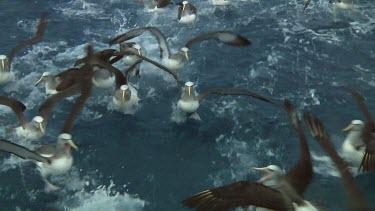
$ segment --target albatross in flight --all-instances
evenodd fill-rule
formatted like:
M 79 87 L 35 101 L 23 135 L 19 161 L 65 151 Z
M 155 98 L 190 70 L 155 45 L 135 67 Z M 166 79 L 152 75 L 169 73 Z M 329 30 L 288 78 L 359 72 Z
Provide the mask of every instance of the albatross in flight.
M 8 55 L 0 55 L 0 84 L 4 84 L 10 81 L 14 80 L 15 76 L 13 72 L 11 70 L 11 64 L 16 53 L 23 48 L 34 43 L 36 43 L 40 41 L 44 35 L 45 30 L 47 25 L 47 16 L 45 13 L 40 19 L 37 31 L 35 35 L 31 38 L 19 44 L 11 50 L 11 51 Z
M 189 81 L 185 83 L 185 87 L 181 95 L 181 99 L 177 102 L 177 109 L 187 114 L 190 114 L 190 118 L 198 120 L 202 120 L 201 119 L 197 112 L 201 102 L 209 96 L 213 94 L 222 95 L 240 95 L 253 97 L 266 102 L 273 104 L 272 100 L 268 99 L 248 90 L 240 88 L 212 88 L 204 92 L 197 96 L 193 87 L 194 83 Z
M 237 182 L 232 184 L 204 191 L 194 195 L 182 201 L 183 205 L 198 210 L 196 211 L 218 210 L 224 211 L 240 207 L 256 206 L 273 210 L 284 211 L 296 210 L 299 211 L 318 211 L 315 207 L 303 199 L 303 194 L 311 181 L 313 176 L 311 157 L 307 141 L 295 112 L 290 102 L 286 100 L 284 104 L 293 125 L 299 137 L 300 147 L 300 156 L 299 160 L 291 170 L 285 174 L 278 166 L 272 165 L 261 168 L 253 168 L 256 170 L 262 171 L 266 174 L 257 182 L 243 181 Z
M 351 94 L 365 118 L 365 123 L 362 135 L 362 139 L 365 145 L 365 150 L 362 159 L 361 163 L 358 169 L 359 171 L 363 170 L 365 172 L 371 171 L 375 171 L 375 123 L 371 115 L 364 102 L 364 99 L 362 95 L 353 89 L 349 87 L 347 87 L 347 91 Z
M 21 146 L 6 140 L 0 140 L 0 151 L 4 151 L 16 155 L 21 158 L 30 160 L 35 162 L 42 177 L 46 184 L 45 189 L 46 192 L 54 191 L 60 189 L 60 188 L 52 184 L 48 180 L 48 176 L 54 176 L 64 174 L 68 172 L 71 168 L 73 163 L 73 157 L 71 153 L 71 147 L 78 149 L 78 148 L 74 143 L 70 134 L 64 134 L 59 134 L 57 143 L 53 143 L 41 146 L 33 151 Z
M 325 129 L 322 123 L 319 119 L 315 118 L 309 113 L 305 113 L 304 118 L 309 130 L 314 138 L 325 152 L 326 152 L 335 164 L 341 175 L 344 186 L 349 197 L 349 211 L 370 211 L 369 205 L 365 200 L 362 193 L 356 183 L 352 175 L 348 170 L 349 166 L 337 153 L 335 149 L 330 140 L 330 138 Z
M 210 40 L 216 40 L 227 45 L 240 47 L 249 45 L 252 43 L 250 41 L 239 34 L 229 31 L 218 31 L 201 35 L 190 40 L 182 47 L 180 52 L 176 53 L 171 53 L 170 49 L 165 36 L 158 28 L 154 27 L 144 27 L 142 28 L 133 29 L 123 34 L 118 36 L 110 41 L 110 45 L 118 44 L 131 39 L 137 37 L 141 35 L 147 31 L 151 32 L 158 40 L 159 45 L 160 49 L 161 63 L 166 67 L 171 70 L 176 70 L 180 69 L 184 66 L 185 62 L 189 60 L 188 52 L 191 47 L 196 43 L 201 41 Z

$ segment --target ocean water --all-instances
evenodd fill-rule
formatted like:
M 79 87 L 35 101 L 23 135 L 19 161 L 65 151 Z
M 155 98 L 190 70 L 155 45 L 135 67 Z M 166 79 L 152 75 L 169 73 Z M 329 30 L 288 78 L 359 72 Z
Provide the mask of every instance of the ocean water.
M 72 66 L 75 60 L 83 56 L 86 43 L 92 43 L 97 51 L 107 48 L 110 39 L 132 28 L 156 25 L 166 35 L 173 51 L 177 51 L 192 37 L 217 30 L 232 30 L 240 33 L 252 41 L 252 46 L 244 48 L 236 48 L 219 45 L 214 42 L 204 42 L 193 47 L 190 52 L 191 61 L 178 73 L 182 81 L 194 81 L 198 93 L 213 87 L 240 87 L 249 89 L 280 102 L 286 98 L 290 99 L 300 111 L 310 111 L 323 121 L 338 149 L 346 136 L 340 131 L 353 119 L 361 119 L 362 116 L 352 98 L 341 87 L 348 84 L 360 90 L 366 98 L 369 109 L 374 113 L 375 98 L 372 91 L 375 86 L 375 7 L 372 0 L 362 0 L 355 3 L 355 11 L 333 11 L 333 5 L 324 0 L 312 2 L 307 11 L 303 13 L 303 0 L 232 0 L 230 6 L 213 8 L 207 0 L 191 0 L 199 11 L 197 23 L 190 25 L 182 25 L 177 22 L 177 7 L 172 6 L 161 14 L 149 13 L 139 1 L 121 0 L 48 0 L 42 1 L 0 1 L 0 52 L 6 54 L 19 42 L 33 35 L 41 13 L 48 11 L 49 24 L 45 36 L 41 42 L 19 52 L 13 62 L 13 67 L 17 80 L 0 87 L 0 94 L 13 97 L 25 103 L 27 107 L 26 115 L 30 118 L 36 114 L 39 106 L 46 98 L 43 87 L 34 87 L 35 83 L 44 71 L 59 72 Z M 130 80 L 139 87 L 140 107 L 136 115 L 126 115 L 112 110 L 110 105 L 112 89 L 101 90 L 97 89 L 84 108 L 73 129 L 72 136 L 81 149 L 74 153 L 75 163 L 71 172 L 53 180 L 64 188 L 60 191 L 50 194 L 43 193 L 43 182 L 33 164 L 0 152 L 0 210 L 86 210 L 165 211 L 188 210 L 181 206 L 180 201 L 193 194 L 206 189 L 242 180 L 256 180 L 261 175 L 250 168 L 275 164 L 286 170 L 290 169 L 298 158 L 298 140 L 283 109 L 244 97 L 212 96 L 206 99 L 198 110 L 203 121 L 188 120 L 182 123 L 175 113 L 176 104 L 179 98 L 176 85 L 172 77 L 150 65 L 142 64 L 142 78 Z M 306 199 L 328 210 L 347 210 L 347 200 L 337 170 L 310 136 L 309 141 L 314 160 L 314 179 L 305 195 Z M 60 130 L 74 100 L 69 98 L 55 108 L 48 125 L 46 137 L 38 141 L 17 140 L 1 131 L 0 136 L 31 148 L 54 141 Z M 373 174 L 363 174 L 355 177 L 375 211 L 375 182 Z M 147 33 L 136 39 L 143 47 L 145 55 L 158 61 L 158 45 L 154 37 Z M 0 106 L 0 125 L 2 129 L 12 127 L 18 124 L 16 117 L 7 107 Z

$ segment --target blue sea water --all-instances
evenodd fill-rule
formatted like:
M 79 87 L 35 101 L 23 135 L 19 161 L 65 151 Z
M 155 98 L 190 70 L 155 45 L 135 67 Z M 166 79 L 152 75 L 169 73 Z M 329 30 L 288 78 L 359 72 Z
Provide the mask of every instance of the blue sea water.
M 365 95 L 370 110 L 374 113 L 375 98 L 372 91 L 375 85 L 375 17 L 373 1 L 365 0 L 355 2 L 355 11 L 333 11 L 333 6 L 327 1 L 312 2 L 307 11 L 303 13 L 303 0 L 232 0 L 230 6 L 214 7 L 206 0 L 191 0 L 199 11 L 197 23 L 190 25 L 182 25 L 177 22 L 177 7 L 171 6 L 164 14 L 149 13 L 139 1 L 122 0 L 50 0 L 46 1 L 0 1 L 0 52 L 6 54 L 19 42 L 33 35 L 40 16 L 43 12 L 48 12 L 49 24 L 43 41 L 18 53 L 13 63 L 13 70 L 16 74 L 17 80 L 0 87 L 0 94 L 10 96 L 22 101 L 27 107 L 26 115 L 31 118 L 36 114 L 39 106 L 46 98 L 43 87 L 33 86 L 44 71 L 58 72 L 71 67 L 76 59 L 82 57 L 86 43 L 92 43 L 96 50 L 106 49 L 110 39 L 132 28 L 147 26 L 157 26 L 167 37 L 172 49 L 176 51 L 194 36 L 218 30 L 232 30 L 240 33 L 252 41 L 252 46 L 244 48 L 227 47 L 213 42 L 204 42 L 193 47 L 190 52 L 191 61 L 178 73 L 183 81 L 192 81 L 197 84 L 196 91 L 202 92 L 212 87 L 240 87 L 252 90 L 281 102 L 286 98 L 290 99 L 300 111 L 310 111 L 322 119 L 335 145 L 339 148 L 346 135 L 340 131 L 353 119 L 361 119 L 362 115 L 350 96 L 341 87 L 350 84 Z M 185 198 L 202 190 L 246 179 L 255 181 L 260 175 L 251 168 L 276 164 L 286 170 L 290 169 L 298 158 L 298 141 L 284 110 L 253 99 L 243 97 L 215 96 L 207 98 L 198 110 L 203 121 L 188 120 L 183 123 L 176 123 L 175 107 L 179 97 L 175 83 L 172 77 L 150 65 L 143 63 L 141 79 L 131 79 L 139 88 L 141 107 L 133 117 L 112 110 L 108 104 L 111 100 L 112 89 L 95 91 L 75 124 L 72 134 L 81 150 L 74 152 L 75 164 L 70 174 L 54 179 L 65 188 L 55 193 L 47 194 L 43 191 L 43 182 L 33 164 L 5 154 L 0 154 L 0 210 L 134 210 L 165 211 L 186 210 L 179 202 Z M 328 210 L 347 210 L 347 200 L 337 170 L 310 136 L 309 141 L 314 159 L 314 179 L 305 195 L 306 199 Z M 36 142 L 16 140 L 2 132 L 1 136 L 31 148 L 46 143 L 54 142 L 75 99 L 68 99 L 56 107 L 48 125 L 46 137 Z M 375 211 L 375 183 L 373 174 L 363 174 L 355 177 Z M 158 60 L 158 46 L 155 38 L 147 33 L 134 40 L 140 43 L 148 57 Z M 8 108 L 0 106 L 0 128 L 9 128 L 18 124 L 16 117 Z

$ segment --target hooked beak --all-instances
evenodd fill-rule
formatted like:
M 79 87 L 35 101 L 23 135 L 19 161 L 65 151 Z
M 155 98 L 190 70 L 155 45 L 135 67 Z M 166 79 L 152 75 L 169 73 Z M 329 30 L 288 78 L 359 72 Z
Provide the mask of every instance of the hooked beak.
M 188 89 L 188 94 L 190 97 L 191 93 L 191 86 L 189 86 Z
M 35 86 L 39 86 L 37 85 L 40 84 L 43 80 L 43 75 L 35 84 Z
M 268 168 L 266 167 L 259 168 L 253 167 L 253 169 L 258 171 L 265 172 L 265 173 L 268 172 Z
M 122 102 L 124 103 L 125 102 L 126 92 L 127 91 L 122 91 Z
M 1 64 L 3 69 L 5 69 L 5 60 L 3 60 L 5 59 L 1 60 Z
M 74 149 L 78 151 L 78 148 L 73 141 L 74 140 L 69 140 L 68 142 Z
M 140 49 L 136 50 L 138 51 L 138 55 L 142 55 L 141 52 L 141 50 Z
M 185 10 L 186 4 L 183 4 L 182 12 Z
M 350 131 L 355 127 L 354 124 L 350 124 L 345 128 L 341 130 L 344 132 L 349 132 Z
M 45 134 L 45 130 L 42 124 L 43 123 L 39 123 L 39 126 L 42 133 Z
M 184 53 L 186 59 L 189 60 L 188 52 L 186 50 Z

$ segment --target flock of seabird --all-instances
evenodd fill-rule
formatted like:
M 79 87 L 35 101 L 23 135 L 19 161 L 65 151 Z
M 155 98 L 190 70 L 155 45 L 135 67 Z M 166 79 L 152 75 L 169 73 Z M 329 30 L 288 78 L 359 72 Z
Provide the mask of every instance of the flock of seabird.
M 204 41 L 214 41 L 233 47 L 245 47 L 251 45 L 251 41 L 237 33 L 230 31 L 217 31 L 201 35 L 190 40 L 176 53 L 172 53 L 163 33 L 157 27 L 143 27 L 130 30 L 114 38 L 109 42 L 109 46 L 118 45 L 118 50 L 109 48 L 95 53 L 93 46 L 89 44 L 86 49 L 86 55 L 76 61 L 73 67 L 56 74 L 45 71 L 35 85 L 44 84 L 45 93 L 48 97 L 40 106 L 37 115 L 29 121 L 24 114 L 26 107 L 21 101 L 5 96 L 0 96 L 0 104 L 11 108 L 16 115 L 20 122 L 20 126 L 7 130 L 7 135 L 15 135 L 18 139 L 39 140 L 46 132 L 48 119 L 56 105 L 63 100 L 69 97 L 78 95 L 55 143 L 46 144 L 32 150 L 4 139 L 0 139 L 0 150 L 35 162 L 46 185 L 45 192 L 57 191 L 61 188 L 49 182 L 48 177 L 67 173 L 71 168 L 73 164 L 72 148 L 78 149 L 72 138 L 72 126 L 93 92 L 93 87 L 104 88 L 114 87 L 112 101 L 114 108 L 126 114 L 135 114 L 138 107 L 139 98 L 135 87 L 129 82 L 130 74 L 134 73 L 137 77 L 141 77 L 141 71 L 140 66 L 142 62 L 150 63 L 174 78 L 177 84 L 177 92 L 181 97 L 177 104 L 177 110 L 196 120 L 200 120 L 197 110 L 204 99 L 211 95 L 240 95 L 254 98 L 273 105 L 279 107 L 276 101 L 243 88 L 211 88 L 198 95 L 194 88 L 194 82 L 186 81 L 183 87 L 177 72 L 189 61 L 189 52 L 194 44 Z M 290 101 L 284 100 L 284 107 L 299 138 L 300 156 L 294 167 L 285 173 L 280 167 L 273 165 L 253 169 L 263 172 L 264 176 L 257 181 L 241 181 L 228 185 L 203 191 L 185 199 L 181 202 L 184 206 L 201 211 L 223 211 L 240 207 L 246 209 L 253 205 L 259 210 L 320 210 L 317 206 L 304 199 L 303 195 L 311 181 L 313 177 L 313 172 L 309 145 L 297 114 Z M 336 151 L 321 121 L 306 111 L 303 116 L 309 131 L 320 146 L 331 158 L 340 173 L 349 198 L 348 203 L 350 210 L 357 211 L 370 209 L 348 168 L 357 167 L 359 172 L 369 172 L 375 170 L 375 123 L 365 104 L 364 99 L 357 91 L 350 87 L 345 88 L 351 94 L 364 115 L 364 121 L 354 119 L 349 126 L 342 130 L 349 133 L 342 146 L 340 156 Z M 43 15 L 40 20 L 36 34 L 31 38 L 14 47 L 8 55 L 0 55 L 0 85 L 15 80 L 15 76 L 11 69 L 11 64 L 15 54 L 23 48 L 40 41 L 44 35 L 47 25 L 47 16 Z M 160 62 L 152 60 L 142 54 L 143 49 L 138 43 L 130 41 L 146 32 L 150 32 L 157 40 L 160 50 Z M 190 23 L 196 20 L 197 8 L 186 0 L 178 4 L 178 21 L 182 23 Z M 169 0 L 143 1 L 151 10 L 162 10 L 172 4 Z M 353 1 L 339 1 L 333 3 L 337 4 L 337 8 L 347 9 Z M 222 0 L 211 0 L 213 5 L 227 5 L 230 1 Z M 123 73 L 113 65 L 119 61 L 121 65 L 128 66 Z M 306 0 L 304 10 L 309 6 L 312 0 Z

